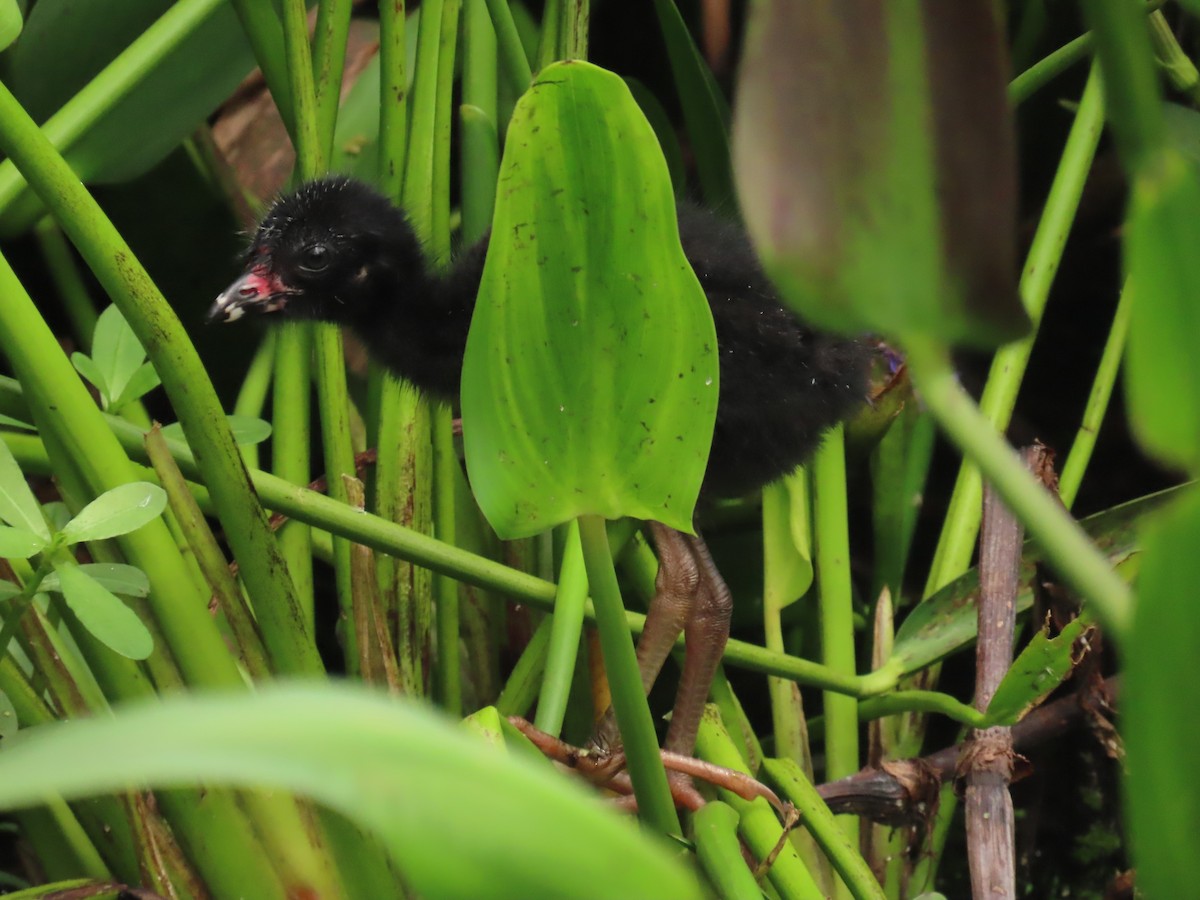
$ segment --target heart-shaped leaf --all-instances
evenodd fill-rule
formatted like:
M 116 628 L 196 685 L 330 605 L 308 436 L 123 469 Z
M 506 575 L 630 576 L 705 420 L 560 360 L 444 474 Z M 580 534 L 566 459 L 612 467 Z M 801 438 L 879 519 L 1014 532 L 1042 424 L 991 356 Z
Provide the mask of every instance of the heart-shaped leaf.
M 136 482 L 120 486 L 104 493 L 86 506 L 62 529 L 62 533 L 69 543 L 106 539 L 131 532 L 143 526 L 161 514 L 166 505 L 166 494 L 159 486 L 145 482 Z
M 476 497 L 496 532 L 507 539 L 530 535 L 582 514 L 653 519 L 688 532 L 708 455 L 718 395 L 716 341 L 712 318 L 702 290 L 680 246 L 670 179 L 653 131 L 620 78 L 585 62 L 568 62 L 547 67 L 516 107 L 506 142 L 490 246 L 463 367 L 462 405 L 467 463 Z
M 245 787 L 288 789 L 312 797 L 375 833 L 393 858 L 405 886 L 427 900 L 569 897 L 583 900 L 648 897 L 693 900 L 706 896 L 695 876 L 666 843 L 616 813 L 544 764 L 496 750 L 418 703 L 386 698 L 349 684 L 266 685 L 254 693 L 200 697 L 176 694 L 154 704 L 95 718 L 40 728 L 0 754 L 0 808 L 17 808 L 41 803 L 48 794 L 72 799 L 108 791 L 125 791 L 131 782 L 162 788 L 192 783 L 222 783 Z
M 131 609 L 77 566 L 70 563 L 55 567 L 59 580 L 59 588 L 67 604 L 83 626 L 98 640 L 114 651 L 128 658 L 138 660 L 147 658 L 154 649 L 153 639 L 146 627 Z

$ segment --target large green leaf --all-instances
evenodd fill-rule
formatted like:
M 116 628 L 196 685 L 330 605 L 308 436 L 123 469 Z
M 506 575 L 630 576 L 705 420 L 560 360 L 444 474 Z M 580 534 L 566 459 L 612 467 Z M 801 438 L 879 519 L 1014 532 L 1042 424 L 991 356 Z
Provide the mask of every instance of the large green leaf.
M 1195 889 L 1195 835 L 1200 832 L 1200 784 L 1195 777 L 1200 734 L 1195 711 L 1200 705 L 1200 685 L 1195 676 L 1196 647 L 1200 646 L 1200 619 L 1196 606 L 1196 585 L 1200 579 L 1200 497 L 1191 495 L 1174 507 L 1148 536 L 1138 584 L 1138 600 L 1132 630 L 1121 650 L 1126 669 L 1122 689 L 1122 732 L 1127 750 L 1128 780 L 1126 794 L 1139 890 L 1148 898 L 1185 897 Z
M 1021 335 L 1028 323 L 1015 290 L 1015 161 L 1007 101 L 1002 30 L 990 3 L 893 2 L 889 0 L 763 0 L 753 5 L 742 66 L 733 137 L 735 172 L 747 226 L 768 270 L 790 304 L 812 322 L 835 330 L 932 337 L 987 346 Z
M 39 122 L 51 115 L 160 17 L 170 15 L 181 21 L 190 15 L 183 6 L 203 7 L 198 24 L 187 32 L 162 35 L 169 48 L 151 67 L 139 73 L 136 85 L 65 152 L 68 159 L 84 181 L 113 182 L 134 178 L 161 160 L 227 98 L 254 66 L 253 56 L 231 4 L 209 0 L 183 0 L 174 6 L 165 0 L 122 0 L 118 3 L 89 0 L 40 0 L 30 13 L 23 33 L 13 48 L 9 76 L 11 89 Z
M 1200 177 L 1177 150 L 1166 148 L 1134 177 L 1126 242 L 1126 263 L 1131 281 L 1138 286 L 1137 302 L 1133 305 L 1126 354 L 1125 384 L 1129 397 L 1129 418 L 1142 443 L 1162 460 L 1188 468 L 1193 474 L 1200 471 L 1200 355 L 1195 351 L 1200 341 L 1200 308 L 1195 299 L 1200 280 L 1200 258 L 1195 251 L 1200 238 Z
M 532 897 L 697 899 L 704 895 L 693 873 L 661 842 L 545 766 L 493 748 L 415 703 L 391 700 L 350 685 L 270 685 L 251 695 L 167 698 L 151 707 L 123 710 L 116 715 L 29 730 L 25 739 L 0 753 L 0 807 L 14 808 L 39 804 L 52 793 L 68 799 L 126 789 L 131 782 L 160 787 L 204 782 L 291 790 L 309 795 L 376 833 L 390 852 L 405 884 L 426 900 Z
M 23 13 L 21 7 L 16 0 L 0 0 L 0 50 L 7 48 L 19 35 L 23 26 Z
M 505 538 L 525 537 L 582 514 L 647 518 L 687 531 L 707 460 L 718 394 L 715 332 L 704 294 L 680 246 L 670 180 L 654 134 L 620 77 L 580 61 L 548 66 L 516 107 L 506 143 L 490 246 L 463 370 L 462 405 L 467 465 L 479 504 L 498 533 Z

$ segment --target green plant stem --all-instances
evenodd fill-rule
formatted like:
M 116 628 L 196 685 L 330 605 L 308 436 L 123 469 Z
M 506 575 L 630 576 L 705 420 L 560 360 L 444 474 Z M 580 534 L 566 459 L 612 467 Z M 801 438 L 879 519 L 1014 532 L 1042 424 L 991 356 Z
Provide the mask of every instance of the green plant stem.
M 854 677 L 856 670 L 846 491 L 844 433 L 840 426 L 827 433 L 812 462 L 814 524 L 818 594 L 820 612 L 822 661 L 832 670 Z M 837 780 L 859 770 L 858 724 L 857 701 L 848 695 L 826 691 L 823 697 L 826 722 L 826 780 Z M 857 840 L 858 823 L 856 818 L 848 816 L 841 819 L 841 826 L 850 840 Z
M 311 422 L 310 399 L 311 371 L 311 338 L 314 330 L 312 323 L 288 323 L 276 327 L 275 368 L 273 381 L 272 470 L 278 477 L 297 485 L 307 484 L 311 479 Z M 279 531 L 278 542 L 296 597 L 305 633 L 314 633 L 314 593 L 309 527 L 295 523 L 289 523 Z
M 380 110 L 378 175 L 380 187 L 387 196 L 398 200 L 402 195 L 408 131 L 407 122 L 406 28 L 404 0 L 380 3 Z
M 1005 430 L 1011 417 L 1036 336 L 1036 328 L 1042 316 L 1104 124 L 1104 102 L 1099 72 L 1094 68 L 1087 82 L 1022 273 L 1019 288 L 1024 306 L 1035 326 L 1035 332 L 1026 338 L 1003 347 L 996 353 L 979 406 L 993 430 Z M 969 567 L 980 523 L 982 504 L 982 480 L 973 460 L 964 460 L 960 469 L 923 594 L 928 597 Z
M 805 774 L 793 760 L 781 759 L 765 759 L 764 772 L 783 798 L 793 803 L 801 817 L 801 821 L 831 862 L 851 895 L 857 900 L 883 900 L 886 896 L 870 868 L 857 849 L 855 842 L 848 838 L 838 826 L 836 819 Z
M 1120 297 L 1079 428 L 1063 467 L 1059 482 L 1059 496 L 1068 510 L 1072 507 L 1097 440 L 1098 433 L 1107 411 L 1123 355 L 1135 293 L 1135 284 L 1127 279 Z
M 1189 94 L 1194 104 L 1200 97 L 1200 71 L 1181 47 L 1165 17 L 1159 10 L 1151 13 L 1149 18 L 1150 34 L 1154 47 L 1155 56 L 1174 89 Z
M 543 731 L 558 736 L 561 731 L 578 655 L 588 591 L 588 584 L 580 542 L 578 522 L 572 522 L 569 527 L 562 562 L 552 617 L 552 628 L 536 716 L 534 724 Z
M 225 614 L 242 662 L 253 679 L 264 679 L 270 676 L 269 664 L 252 614 L 200 509 L 162 437 L 160 429 L 156 428 L 146 434 L 147 453 L 190 546 L 205 577 Z
M 274 3 L 264 3 L 259 0 L 230 0 L 240 20 L 273 99 L 289 134 L 295 136 L 294 107 L 291 98 L 291 82 L 288 69 L 287 53 L 282 32 L 282 25 Z
M 579 518 L 579 529 L 584 561 L 596 611 L 599 634 L 615 712 L 641 817 L 647 823 L 664 834 L 678 835 L 682 833 L 661 760 L 655 731 L 642 683 L 611 556 L 604 519 L 598 516 L 584 516 Z
M 341 90 L 352 7 L 351 0 L 326 0 L 318 5 L 317 18 L 312 55 L 316 113 L 316 132 L 319 138 L 318 157 L 327 164 L 332 155 L 339 100 Z
M 497 125 L 498 86 L 497 81 L 497 40 L 484 0 L 466 0 L 463 12 L 463 103 L 460 109 L 462 142 L 461 159 L 461 177 L 462 240 L 465 245 L 472 244 L 484 235 L 491 225 L 499 163 L 499 145 Z
M 762 796 L 750 801 L 720 787 L 717 792 L 720 800 L 730 805 L 739 814 L 739 833 L 755 859 L 761 861 L 773 857 L 773 861 L 766 874 L 778 896 L 784 900 L 826 900 L 826 895 L 817 884 L 790 841 L 782 840 L 784 833 L 774 810 Z M 709 762 L 747 774 L 751 774 L 741 758 L 737 746 L 721 721 L 715 707 L 709 705 L 701 719 L 696 748 L 697 756 Z
M 507 0 L 486 0 L 489 13 L 496 35 L 499 51 L 499 58 L 513 94 L 518 97 L 526 91 L 532 81 L 532 70 Z
M 5 86 L 0 85 L 0 146 L 22 170 L 130 324 L 160 376 L 196 456 L 230 544 L 241 565 L 242 576 L 255 599 L 274 664 L 280 671 L 314 673 L 324 670 L 311 638 L 298 615 L 298 606 L 264 513 L 256 500 L 216 394 L 182 325 L 131 251 L 63 159 L 59 156 Z M 77 451 L 87 460 L 103 454 L 94 442 L 103 440 L 92 426 Z M 175 572 L 162 583 L 165 594 L 178 588 Z M 191 652 L 187 647 L 172 647 L 185 670 L 184 659 Z M 207 677 L 209 661 L 192 670 L 192 677 Z M 190 633 L 185 640 L 190 647 L 204 646 Z M 77 383 L 73 372 L 63 372 L 59 378 Z M 116 473 L 109 486 L 129 480 Z M 9 293 L 3 305 L 13 307 Z M 91 405 L 81 387 L 82 402 Z M 92 417 L 85 412 L 79 422 Z M 139 540 L 137 534 L 123 540 Z
M 280 8 L 294 122 L 292 136 L 297 156 L 297 167 L 300 178 L 304 181 L 317 175 L 321 168 L 320 151 L 321 143 L 318 130 L 318 115 L 312 61 L 309 44 L 305 0 L 280 0 Z M 321 6 L 329 6 L 328 1 Z
M 79 269 L 76 259 L 61 230 L 52 218 L 45 217 L 35 226 L 35 234 L 47 268 L 62 300 L 65 311 L 72 324 L 72 329 L 81 349 L 86 353 L 91 354 L 93 333 L 99 316 Z
M 261 418 L 270 388 L 274 365 L 275 330 L 268 330 L 259 344 L 243 377 L 233 408 L 233 414 L 241 416 Z M 259 459 L 259 444 L 240 447 L 242 459 L 248 468 L 255 469 L 260 468 Z
M 543 611 L 552 611 L 557 591 L 553 583 L 439 541 L 375 515 L 361 513 L 316 492 L 292 485 L 266 472 L 252 472 L 254 486 L 270 509 L 380 551 L 478 586 L 494 594 L 516 599 Z M 859 696 L 891 689 L 897 676 L 889 673 L 886 680 L 864 676 L 852 678 L 812 661 L 781 653 L 732 638 L 727 644 L 724 661 L 750 671 L 791 679 L 801 684 Z M 0 435 L 26 472 L 49 472 L 44 448 L 37 436 L 1 431 Z M 144 459 L 143 431 L 113 416 L 106 421 L 131 454 Z M 179 442 L 167 441 L 182 471 L 189 477 L 196 477 L 198 468 L 186 446 Z M 636 635 L 644 628 L 645 615 L 626 612 L 627 627 Z M 584 613 L 588 621 L 595 622 L 595 614 L 590 605 Z M 138 472 L 140 479 L 154 481 L 153 472 Z M 194 494 L 205 495 L 205 488 L 189 484 Z M 675 648 L 682 649 L 684 641 L 680 637 Z M 0 378 L 0 389 L 8 379 Z
M 1050 564 L 1072 588 L 1094 604 L 1109 633 L 1119 642 L 1127 636 L 1132 613 L 1132 597 L 1128 586 L 1117 576 L 1101 553 L 1059 503 L 1023 467 L 1017 456 L 959 384 L 946 349 L 932 342 L 910 338 L 905 346 L 916 383 L 926 404 L 948 435 L 980 469 L 1041 546 Z
M 693 817 L 693 827 L 697 860 L 722 900 L 761 900 L 762 892 L 742 856 L 741 846 L 737 836 L 738 814 L 731 806 L 718 800 L 707 803 Z
M 551 616 L 546 616 L 541 621 L 515 664 L 495 705 L 503 716 L 517 715 L 524 716 L 537 697 L 548 654 L 553 622 Z
M 438 683 L 438 700 L 443 709 L 450 715 L 457 718 L 463 714 L 462 680 L 462 663 L 460 651 L 460 615 L 458 585 L 454 579 L 444 574 L 436 577 L 438 661 L 436 672 Z M 453 443 L 450 408 L 444 404 L 438 404 L 434 411 L 433 446 L 434 484 L 434 521 L 436 538 L 447 544 L 457 545 L 455 479 L 460 463 Z

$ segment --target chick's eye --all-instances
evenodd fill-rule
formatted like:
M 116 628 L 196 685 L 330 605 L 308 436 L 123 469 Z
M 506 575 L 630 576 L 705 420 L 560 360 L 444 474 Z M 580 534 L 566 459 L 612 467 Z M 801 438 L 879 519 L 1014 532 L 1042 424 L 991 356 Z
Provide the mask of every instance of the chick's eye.
M 329 252 L 327 246 L 323 244 L 313 244 L 303 250 L 301 256 L 301 267 L 306 271 L 315 273 L 323 271 L 329 264 Z

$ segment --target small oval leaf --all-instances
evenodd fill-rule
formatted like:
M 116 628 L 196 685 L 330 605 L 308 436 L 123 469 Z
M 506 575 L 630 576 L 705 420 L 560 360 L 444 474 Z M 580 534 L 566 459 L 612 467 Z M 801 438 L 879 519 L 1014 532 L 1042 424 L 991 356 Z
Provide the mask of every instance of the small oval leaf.
M 147 355 L 116 304 L 107 307 L 99 316 L 93 334 L 92 361 L 103 378 L 110 406 L 117 407 L 119 398 L 124 394 L 130 380 L 142 365 Z
M 271 423 L 257 417 L 238 415 L 227 415 L 226 420 L 233 434 L 235 440 L 239 445 L 248 446 L 260 443 L 270 437 L 272 430 Z M 181 424 L 177 422 L 160 427 L 163 438 L 169 441 L 178 441 L 186 444 L 186 439 Z
M 92 358 L 81 352 L 77 351 L 71 354 L 71 361 L 77 372 L 99 392 L 103 407 L 107 409 L 111 401 L 111 397 L 106 379 L 103 373 Z
M 44 538 L 23 528 L 0 525 L 0 558 L 17 559 L 27 559 L 42 550 L 46 546 L 47 542 Z
M 6 443 L 0 439 L 0 520 L 34 533 L 48 541 L 50 537 L 50 532 L 42 515 L 37 501 L 29 487 L 21 470 Z
M 75 565 L 67 564 L 55 567 L 59 578 L 59 587 L 67 604 L 87 631 L 115 652 L 130 659 L 141 660 L 147 658 L 154 649 L 153 637 L 136 614 L 119 599 Z
M 90 503 L 62 529 L 62 533 L 71 544 L 82 541 L 106 539 L 131 532 L 143 526 L 161 514 L 166 505 L 166 494 L 159 486 L 145 482 L 133 482 L 108 491 Z
M 671 183 L 655 135 L 620 77 L 581 61 L 547 66 L 516 107 L 506 141 L 490 247 L 468 341 L 462 381 L 462 404 L 467 465 L 479 504 L 498 534 L 509 539 L 534 534 L 581 514 L 652 519 L 688 532 L 710 446 L 718 393 L 718 363 L 713 318 L 698 281 L 680 246 Z
M 143 598 L 149 594 L 149 580 L 142 570 L 130 565 L 111 563 L 91 563 L 78 566 L 82 571 L 110 592 L 128 597 Z M 39 585 L 40 591 L 62 591 L 57 572 L 49 572 Z
M 146 361 L 131 375 L 120 396 L 114 401 L 113 406 L 114 411 L 119 410 L 127 404 L 138 399 L 156 387 L 161 383 L 160 378 L 152 363 Z

